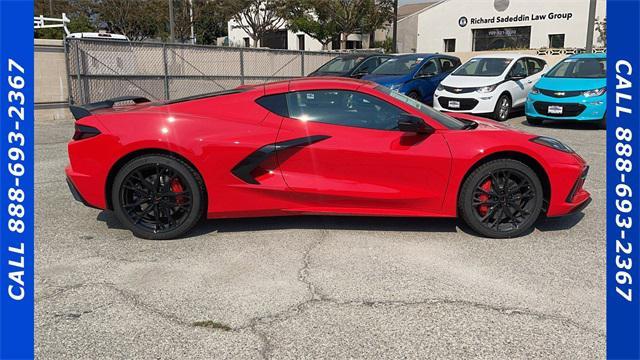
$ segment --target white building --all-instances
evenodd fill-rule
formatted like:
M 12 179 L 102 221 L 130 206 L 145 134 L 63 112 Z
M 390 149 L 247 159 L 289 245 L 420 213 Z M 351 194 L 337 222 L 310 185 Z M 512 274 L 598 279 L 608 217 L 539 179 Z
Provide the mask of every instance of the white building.
M 258 47 L 266 47 L 276 49 L 302 50 L 309 51 L 322 51 L 322 45 L 319 41 L 302 32 L 293 32 L 287 29 L 284 23 L 279 30 L 270 33 L 259 41 Z M 253 42 L 248 34 L 233 19 L 228 22 L 228 41 L 230 46 L 244 46 L 246 47 L 253 46 Z M 369 48 L 369 35 L 352 34 L 347 37 L 347 49 Z M 339 49 L 339 41 L 332 44 L 330 43 L 327 50 L 335 49 Z
M 505 49 L 574 48 L 585 48 L 586 44 L 590 0 L 445 0 L 433 2 L 428 1 L 426 5 L 412 14 L 404 17 L 398 21 L 398 52 L 463 52 Z M 603 20 L 606 16 L 606 0 L 596 0 L 596 19 Z M 598 32 L 594 30 L 594 45 L 601 46 Z

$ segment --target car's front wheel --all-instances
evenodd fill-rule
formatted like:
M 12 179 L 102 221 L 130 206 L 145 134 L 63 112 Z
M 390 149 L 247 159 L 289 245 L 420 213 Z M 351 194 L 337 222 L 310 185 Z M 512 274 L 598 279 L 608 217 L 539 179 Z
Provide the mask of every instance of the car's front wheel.
M 543 190 L 540 180 L 534 171 L 524 163 L 511 159 L 497 159 L 480 166 L 469 175 L 462 185 L 458 203 L 459 212 L 463 220 L 475 231 L 484 236 L 495 238 L 508 238 L 521 236 L 531 230 L 541 212 L 543 203 Z
M 496 104 L 492 116 L 496 120 L 502 122 L 508 120 L 511 110 L 512 105 L 511 100 L 509 96 L 505 94 L 501 95 Z
M 137 157 L 125 164 L 115 176 L 112 189 L 112 202 L 114 211 L 120 222 L 138 237 L 157 240 L 171 239 L 183 235 L 197 224 L 204 212 L 205 200 L 205 192 L 202 180 L 197 172 L 188 164 L 176 157 L 162 154 L 154 154 Z

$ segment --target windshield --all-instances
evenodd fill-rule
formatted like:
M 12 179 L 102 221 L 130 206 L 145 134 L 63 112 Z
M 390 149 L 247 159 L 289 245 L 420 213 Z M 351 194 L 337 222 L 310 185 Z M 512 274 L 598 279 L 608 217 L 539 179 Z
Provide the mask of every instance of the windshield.
M 454 72 L 451 74 L 458 76 L 484 76 L 489 77 L 498 76 L 502 74 L 513 60 L 506 58 L 473 58 L 464 64 Z
M 380 75 L 402 75 L 406 74 L 410 72 L 424 60 L 424 58 L 410 56 L 412 57 L 398 58 L 393 58 L 388 60 L 384 63 L 371 72 L 371 74 Z
M 601 59 L 591 58 L 570 58 L 561 62 L 554 67 L 547 73 L 546 77 L 557 78 L 606 78 L 606 59 L 602 58 Z
M 341 73 L 349 71 L 352 69 L 364 59 L 364 57 L 346 57 L 348 58 L 341 57 L 337 57 L 320 67 L 316 72 L 319 73 Z
M 422 103 L 403 94 L 383 86 L 377 86 L 375 89 L 389 95 L 409 105 L 448 128 L 456 130 L 463 129 L 467 124 L 467 123 L 440 112 Z

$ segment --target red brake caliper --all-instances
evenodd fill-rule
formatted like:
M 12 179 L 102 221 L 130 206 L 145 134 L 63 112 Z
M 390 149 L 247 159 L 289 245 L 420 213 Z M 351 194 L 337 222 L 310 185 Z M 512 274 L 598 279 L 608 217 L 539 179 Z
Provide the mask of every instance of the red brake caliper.
M 180 193 L 184 191 L 184 189 L 181 183 L 178 178 L 174 178 L 171 180 L 170 187 L 171 191 L 175 193 Z M 176 198 L 176 204 L 182 204 L 186 201 L 184 195 L 177 195 Z
M 479 187 L 483 190 L 487 192 L 490 192 L 492 187 L 492 183 L 490 179 L 488 179 Z M 481 216 L 485 216 L 489 210 L 489 206 L 485 204 L 481 204 L 483 205 L 479 205 L 478 210 Z M 485 194 L 487 193 L 482 193 L 478 198 L 480 201 L 485 202 L 489 199 L 489 195 Z

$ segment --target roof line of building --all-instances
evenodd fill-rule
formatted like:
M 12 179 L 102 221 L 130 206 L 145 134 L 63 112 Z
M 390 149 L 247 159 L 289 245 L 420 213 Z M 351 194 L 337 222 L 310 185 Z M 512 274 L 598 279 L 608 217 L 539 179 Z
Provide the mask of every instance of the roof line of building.
M 412 17 L 418 15 L 423 12 L 439 5 L 445 2 L 450 1 L 448 0 L 440 0 L 440 1 L 433 3 L 417 11 L 398 20 L 398 23 L 404 21 L 404 20 Z

